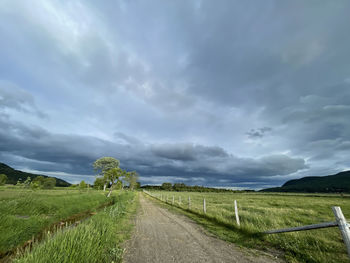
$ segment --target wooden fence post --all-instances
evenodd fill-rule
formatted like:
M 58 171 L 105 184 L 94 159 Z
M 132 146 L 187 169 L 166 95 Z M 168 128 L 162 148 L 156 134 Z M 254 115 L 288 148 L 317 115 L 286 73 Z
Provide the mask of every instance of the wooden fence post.
M 345 244 L 347 248 L 348 255 L 350 258 L 350 232 L 349 227 L 345 218 L 340 207 L 336 206 L 335 206 L 333 207 L 332 208 L 333 212 L 336 218 L 337 223 L 340 230 Z
M 205 215 L 206 213 L 206 201 L 204 197 L 203 202 L 203 211 Z
M 179 196 L 179 205 L 181 205 L 181 196 Z
M 188 200 L 188 209 L 191 209 L 191 200 L 189 195 Z
M 237 202 L 235 199 L 234 202 L 235 214 L 237 225 L 240 226 L 240 222 L 238 213 Z
M 174 194 L 172 200 L 172 205 L 174 205 Z

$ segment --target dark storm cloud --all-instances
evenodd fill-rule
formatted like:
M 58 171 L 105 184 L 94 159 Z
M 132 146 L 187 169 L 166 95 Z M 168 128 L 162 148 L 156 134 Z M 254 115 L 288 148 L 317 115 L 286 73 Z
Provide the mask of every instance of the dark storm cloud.
M 213 185 L 270 186 L 304 175 L 325 175 L 330 172 L 349 169 L 350 165 L 348 155 L 350 132 L 348 117 L 350 113 L 350 72 L 348 64 L 350 57 L 350 36 L 348 32 L 350 3 L 344 0 L 328 2 L 310 1 L 174 1 L 116 1 L 105 3 L 94 1 L 33 1 L 29 3 L 5 0 L 0 3 L 0 98 L 0 150 L 2 160 L 28 169 L 59 173 L 66 178 L 75 174 L 91 174 L 91 163 L 98 157 L 111 155 L 120 159 L 125 167 L 140 171 L 143 182 L 160 183 L 164 180 Z
M 3 128 L 0 132 L 0 152 L 3 160 L 10 163 L 21 160 L 23 168 L 43 171 L 52 174 L 58 171 L 68 173 L 72 171 L 78 174 L 92 174 L 92 165 L 93 161 L 105 154 L 120 158 L 123 168 L 135 169 L 143 176 L 166 177 L 176 181 L 179 176 L 185 179 L 181 181 L 197 182 L 196 177 L 203 178 L 207 184 L 216 185 L 222 180 L 233 183 L 248 180 L 261 180 L 265 177 L 288 174 L 306 168 L 304 160 L 281 155 L 266 156 L 259 159 L 246 159 L 233 156 L 225 152 L 222 148 L 188 144 L 159 144 L 147 145 L 138 143 L 132 144 L 122 144 L 86 136 L 53 134 L 39 127 L 27 127 L 19 123 L 12 122 L 7 118 L 0 118 L 0 124 Z
M 196 158 L 217 157 L 227 157 L 228 155 L 222 148 L 218 147 L 207 147 L 199 145 L 187 144 L 164 144 L 162 145 L 155 145 L 151 147 L 152 151 L 156 156 L 165 158 L 169 159 L 185 161 L 193 161 L 198 159 Z

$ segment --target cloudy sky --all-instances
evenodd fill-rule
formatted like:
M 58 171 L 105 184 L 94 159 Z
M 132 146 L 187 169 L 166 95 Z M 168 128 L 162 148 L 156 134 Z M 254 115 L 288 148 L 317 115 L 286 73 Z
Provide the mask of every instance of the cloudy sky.
M 120 160 L 122 168 L 139 171 L 142 184 L 158 184 L 166 181 L 213 186 L 241 187 L 255 189 L 279 185 L 290 179 L 314 175 L 325 175 L 350 169 L 350 4 L 349 0 L 327 1 L 268 1 L 197 1 L 128 0 L 123 1 L 35 0 L 30 1 L 2 0 L 0 5 L 0 161 L 19 169 L 57 176 L 73 183 L 83 180 L 94 182 L 92 162 L 101 156 L 111 156 Z

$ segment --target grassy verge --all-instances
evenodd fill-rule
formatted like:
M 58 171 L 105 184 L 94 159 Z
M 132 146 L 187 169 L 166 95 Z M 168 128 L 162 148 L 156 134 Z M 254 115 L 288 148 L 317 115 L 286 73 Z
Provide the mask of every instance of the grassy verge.
M 175 206 L 165 205 L 170 209 L 185 214 L 203 226 L 212 233 L 224 240 L 229 241 L 241 246 L 265 250 L 276 249 L 282 251 L 287 262 L 349 262 L 345 247 L 338 228 L 331 228 L 307 231 L 270 235 L 260 235 L 261 231 L 325 222 L 335 220 L 330 206 L 341 206 L 345 217 L 350 218 L 350 199 L 346 197 L 322 195 L 315 196 L 305 195 L 248 194 L 212 193 L 161 192 L 157 192 L 162 195 L 165 200 L 168 195 L 168 203 L 172 203 L 172 198 L 174 194 Z M 234 199 L 238 201 L 241 227 L 236 226 L 233 203 Z M 203 215 L 203 197 L 207 200 L 207 214 Z M 188 196 L 191 196 L 191 209 L 188 209 Z M 181 196 L 181 203 L 178 201 Z
M 81 192 L 77 190 L 41 190 L 35 191 L 20 189 L 0 189 L 0 255 L 23 244 L 25 242 L 35 236 L 39 235 L 43 230 L 47 228 L 52 224 L 76 214 L 93 210 L 101 205 L 111 201 L 101 192 L 97 191 Z
M 123 192 L 118 195 L 113 206 L 106 208 L 75 228 L 63 231 L 60 231 L 53 236 L 47 235 L 46 240 L 40 244 L 34 246 L 33 250 L 26 252 L 21 256 L 14 261 L 19 263 L 62 262 L 121 262 L 123 253 L 122 244 L 129 237 L 133 226 L 130 219 L 135 214 L 137 205 L 137 194 L 134 192 Z

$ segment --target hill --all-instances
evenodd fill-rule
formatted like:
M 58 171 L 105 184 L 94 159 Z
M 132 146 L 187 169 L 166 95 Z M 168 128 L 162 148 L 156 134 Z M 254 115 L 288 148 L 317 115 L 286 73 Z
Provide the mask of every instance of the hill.
M 334 175 L 305 177 L 288 181 L 280 187 L 270 188 L 264 189 L 260 191 L 268 192 L 303 192 L 312 193 L 316 192 L 325 193 L 345 192 L 350 193 L 350 171 L 344 171 Z
M 6 174 L 8 178 L 7 183 L 8 184 L 16 184 L 21 177 L 22 181 L 26 180 L 27 177 L 29 177 L 33 180 L 35 177 L 39 176 L 39 174 L 35 174 L 24 172 L 17 170 L 16 170 L 9 166 L 3 163 L 0 163 L 0 174 Z M 61 179 L 54 177 L 56 180 L 56 186 L 62 187 L 66 187 L 71 185 L 71 184 Z M 47 177 L 49 177 L 45 175 L 40 175 L 42 176 L 46 178 Z

